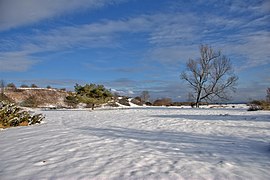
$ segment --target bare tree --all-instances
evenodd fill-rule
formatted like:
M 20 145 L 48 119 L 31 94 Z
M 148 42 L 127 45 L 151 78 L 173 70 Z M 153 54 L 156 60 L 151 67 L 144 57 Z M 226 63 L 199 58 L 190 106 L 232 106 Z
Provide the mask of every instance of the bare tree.
M 16 90 L 16 85 L 13 83 L 9 83 L 5 86 L 8 88 L 12 90 Z
M 266 93 L 267 91 L 266 100 L 266 101 L 270 103 L 270 88 L 267 88 Z
M 0 89 L 1 93 L 0 91 L 1 100 L 3 98 L 4 94 L 5 83 L 4 80 L 0 80 Z
M 200 58 L 196 60 L 190 59 L 189 60 L 186 65 L 186 70 L 181 73 L 181 79 L 185 80 L 193 90 L 193 92 L 195 99 L 195 104 L 198 108 L 201 101 L 205 101 L 207 102 L 217 100 L 219 99 L 224 100 L 228 100 L 229 96 L 228 95 L 229 91 L 235 91 L 235 88 L 238 77 L 234 75 L 232 66 L 230 60 L 219 51 L 217 52 L 207 45 L 200 45 Z
M 142 91 L 141 96 L 140 96 L 142 100 L 142 102 L 147 102 L 149 100 L 150 96 L 148 91 Z

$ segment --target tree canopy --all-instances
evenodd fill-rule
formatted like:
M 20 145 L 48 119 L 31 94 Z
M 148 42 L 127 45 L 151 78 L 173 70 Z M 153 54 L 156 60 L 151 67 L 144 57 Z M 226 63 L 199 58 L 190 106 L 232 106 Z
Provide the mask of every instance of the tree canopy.
M 75 88 L 76 95 L 80 102 L 86 103 L 87 105 L 91 105 L 92 109 L 94 109 L 95 105 L 100 104 L 107 102 L 111 99 L 112 95 L 110 91 L 106 89 L 103 85 L 89 84 L 82 86 L 76 83 Z

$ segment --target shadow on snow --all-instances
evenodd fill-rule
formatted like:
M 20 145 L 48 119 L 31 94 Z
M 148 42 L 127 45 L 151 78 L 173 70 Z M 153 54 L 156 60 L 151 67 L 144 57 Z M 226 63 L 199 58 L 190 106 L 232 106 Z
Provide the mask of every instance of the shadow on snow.
M 228 160 L 232 162 L 241 161 L 255 165 L 257 163 L 260 167 L 260 161 L 269 164 L 270 160 L 269 145 L 262 141 L 255 140 L 251 138 L 242 138 L 230 136 L 218 136 L 197 134 L 181 132 L 159 131 L 140 130 L 127 128 L 117 127 L 103 128 L 83 127 L 81 128 L 77 128 L 80 132 L 86 135 L 96 136 L 104 140 L 109 140 L 120 142 L 124 144 L 127 143 L 132 143 L 138 146 L 138 150 L 149 152 L 155 151 L 164 155 L 165 156 L 171 156 L 174 158 L 185 158 L 192 157 L 202 161 L 213 158 L 215 162 L 217 158 L 222 160 Z
M 224 121 L 244 121 L 263 122 L 270 122 L 270 115 L 231 115 L 227 114 L 213 115 L 193 115 L 179 114 L 165 115 L 161 114 L 163 115 L 151 115 L 151 117 L 158 118 L 166 118 L 184 120 L 184 119 L 191 120 L 196 120 L 194 121 L 200 120 L 204 121 L 208 120 L 212 120 L 219 121 L 219 120 Z

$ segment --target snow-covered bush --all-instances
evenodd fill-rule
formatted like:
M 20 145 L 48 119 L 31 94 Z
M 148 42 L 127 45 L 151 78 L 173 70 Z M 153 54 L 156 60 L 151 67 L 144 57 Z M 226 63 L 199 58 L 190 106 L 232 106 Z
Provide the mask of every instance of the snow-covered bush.
M 143 105 L 142 99 L 140 97 L 136 97 L 132 99 L 131 102 L 131 103 L 141 106 Z
M 150 102 L 145 102 L 145 105 L 147 106 L 151 106 L 154 105 Z
M 158 99 L 154 101 L 153 105 L 156 106 L 171 106 L 172 104 L 172 100 L 169 98 L 161 98 L 163 99 Z
M 258 105 L 251 104 L 248 109 L 247 111 L 255 111 L 262 110 L 262 107 Z
M 124 97 L 120 99 L 119 100 L 119 104 L 121 104 L 125 106 L 130 106 L 129 102 L 128 97 Z
M 34 124 L 39 123 L 44 119 L 44 116 L 42 114 L 38 114 L 32 115 L 28 112 L 18 107 L 14 104 L 1 101 L 0 104 L 0 127 L 5 128 L 15 126 L 20 126 L 24 125 L 25 126 Z
M 255 100 L 253 101 L 248 104 L 249 106 L 249 107 L 248 111 L 252 111 L 263 110 L 270 110 L 270 103 L 267 102 L 263 100 Z
M 115 102 L 109 102 L 105 105 L 107 106 L 112 107 L 119 107 L 119 105 Z

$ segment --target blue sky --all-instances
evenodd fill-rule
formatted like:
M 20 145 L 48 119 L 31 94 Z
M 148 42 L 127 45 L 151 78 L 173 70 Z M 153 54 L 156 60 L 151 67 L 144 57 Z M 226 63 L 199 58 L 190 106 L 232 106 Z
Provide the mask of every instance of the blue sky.
M 221 50 L 232 62 L 239 79 L 237 93 L 233 95 L 233 101 L 247 101 L 251 99 L 265 99 L 266 89 L 270 84 L 270 0 L 211 0 L 207 1 L 199 0 L 195 1 L 173 0 L 92 0 L 0 0 L 0 78 L 8 82 L 14 82 L 17 86 L 34 83 L 42 87 L 49 85 L 54 87 L 72 89 L 75 83 L 83 84 L 88 83 L 94 83 L 103 84 L 107 87 L 126 95 L 134 96 L 147 89 L 153 98 L 160 97 L 167 97 L 183 101 L 187 99 L 188 88 L 179 76 L 189 58 L 199 58 L 199 45 L 208 44 L 217 50 Z

